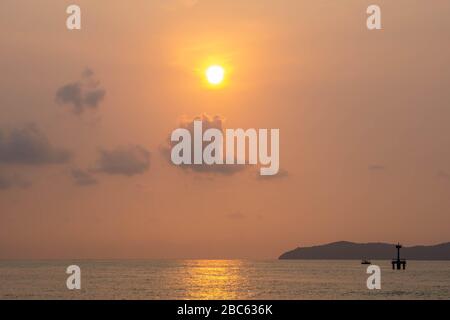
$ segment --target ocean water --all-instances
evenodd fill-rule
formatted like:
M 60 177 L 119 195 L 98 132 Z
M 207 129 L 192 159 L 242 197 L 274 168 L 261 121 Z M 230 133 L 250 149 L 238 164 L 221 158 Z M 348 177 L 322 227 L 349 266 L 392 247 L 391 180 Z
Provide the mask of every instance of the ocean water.
M 367 276 L 366 271 L 367 265 L 361 265 L 359 261 L 335 261 L 276 260 L 264 261 L 238 260 L 133 260 L 85 261 L 0 261 L 0 299 L 291 299 L 450 299 L 450 262 L 424 261 L 409 261 L 406 270 L 391 270 L 390 261 L 371 261 L 381 267 L 381 290 L 368 290 L 366 284 Z M 65 269 L 74 263 L 81 268 L 81 290 L 67 290 Z

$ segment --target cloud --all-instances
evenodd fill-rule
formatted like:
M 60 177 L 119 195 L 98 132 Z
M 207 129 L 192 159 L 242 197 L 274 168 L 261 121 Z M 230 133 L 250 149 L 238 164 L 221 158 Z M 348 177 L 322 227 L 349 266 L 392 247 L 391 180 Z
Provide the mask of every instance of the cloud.
M 15 164 L 40 165 L 47 164 L 58 164 L 68 162 L 71 157 L 71 153 L 64 149 L 55 147 L 50 143 L 48 139 L 38 128 L 35 124 L 29 124 L 22 128 L 14 129 L 5 136 L 0 130 L 0 163 Z
M 100 155 L 96 171 L 111 174 L 131 176 L 143 173 L 149 169 L 150 165 L 150 152 L 140 146 L 129 145 L 129 146 L 119 147 L 113 150 L 100 150 Z
M 190 164 L 192 165 L 177 165 L 177 167 L 185 170 L 189 170 L 193 172 L 209 174 L 213 174 L 232 175 L 245 169 L 246 165 L 224 165 L 214 164 L 210 165 L 206 164 Z M 192 138 L 194 135 L 194 120 L 201 120 L 202 122 L 203 132 L 211 128 L 220 129 L 223 133 L 223 124 L 225 120 L 222 116 L 218 115 L 212 116 L 205 114 L 200 115 L 193 118 L 194 119 L 184 118 L 180 121 L 179 128 L 187 129 L 190 133 Z M 171 148 L 179 142 L 170 142 L 170 134 L 164 145 L 160 147 L 160 151 L 169 163 L 173 165 L 171 158 Z M 194 153 L 192 143 L 192 158 Z M 204 147 L 208 144 L 204 144 Z M 193 163 L 193 157 L 191 162 Z
M 95 178 L 90 172 L 79 169 L 74 169 L 71 171 L 71 175 L 74 180 L 74 183 L 79 186 L 89 186 L 97 184 L 99 182 Z
M 11 176 L 0 174 L 0 190 L 2 190 L 9 189 L 14 187 L 25 188 L 29 187 L 31 184 L 29 181 L 25 180 L 17 174 L 11 175 Z
M 97 109 L 102 101 L 103 101 L 106 94 L 105 90 L 101 88 L 99 82 L 94 79 L 95 75 L 92 69 L 87 68 L 87 69 L 83 71 L 81 79 L 77 81 L 65 85 L 59 88 L 56 92 L 56 100 L 58 104 L 71 106 L 74 113 L 78 115 L 82 114 L 87 109 Z
M 85 69 L 82 73 L 82 77 L 84 78 L 88 78 L 93 77 L 95 73 L 94 72 L 91 68 L 89 68 L 89 67 Z

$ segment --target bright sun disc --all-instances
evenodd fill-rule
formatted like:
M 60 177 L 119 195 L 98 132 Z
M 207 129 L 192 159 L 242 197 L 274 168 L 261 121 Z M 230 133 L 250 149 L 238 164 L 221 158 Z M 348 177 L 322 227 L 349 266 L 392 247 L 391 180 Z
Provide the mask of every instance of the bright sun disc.
M 223 81 L 225 72 L 222 66 L 214 65 L 209 67 L 208 67 L 206 71 L 206 76 L 209 83 L 213 85 L 217 85 L 221 83 Z

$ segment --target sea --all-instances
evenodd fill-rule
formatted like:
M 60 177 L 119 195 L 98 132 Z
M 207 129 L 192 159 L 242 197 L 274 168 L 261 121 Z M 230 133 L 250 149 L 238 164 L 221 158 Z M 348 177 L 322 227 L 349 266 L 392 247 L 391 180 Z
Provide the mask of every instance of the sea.
M 375 299 L 450 299 L 450 261 L 408 261 L 406 270 L 393 270 L 389 261 L 371 261 L 381 269 L 381 289 L 368 290 L 367 285 L 367 265 L 362 265 L 360 261 L 352 260 L 263 260 L 259 261 L 245 260 L 74 260 L 68 261 L 54 260 L 50 261 L 0 261 L 0 299 L 81 299 L 143 299 L 158 300 L 179 299 L 183 300 L 200 299 L 271 299 L 295 300 L 306 299 L 337 300 L 358 299 L 368 300 Z M 69 275 L 65 271 L 69 265 L 78 265 L 81 270 L 81 290 L 68 290 L 66 282 Z

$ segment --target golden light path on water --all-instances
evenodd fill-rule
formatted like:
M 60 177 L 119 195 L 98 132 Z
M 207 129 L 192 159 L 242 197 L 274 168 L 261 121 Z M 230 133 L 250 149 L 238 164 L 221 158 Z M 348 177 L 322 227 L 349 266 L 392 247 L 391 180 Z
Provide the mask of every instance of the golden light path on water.
M 183 285 L 186 290 L 186 299 L 239 299 L 239 294 L 240 288 L 245 287 L 246 277 L 242 276 L 241 271 L 243 262 L 238 260 L 194 260 L 189 262 L 186 277 L 183 278 Z

